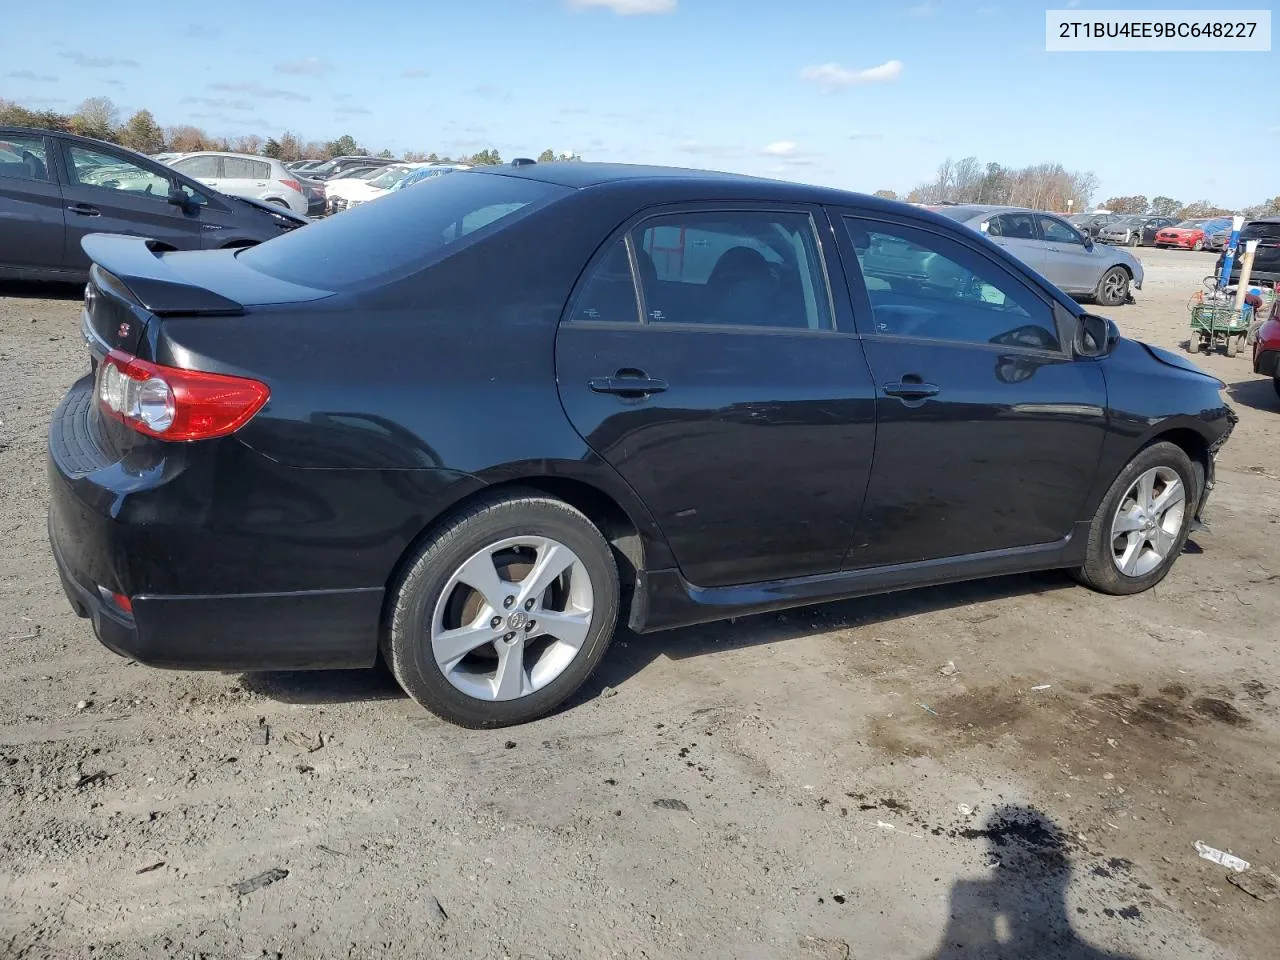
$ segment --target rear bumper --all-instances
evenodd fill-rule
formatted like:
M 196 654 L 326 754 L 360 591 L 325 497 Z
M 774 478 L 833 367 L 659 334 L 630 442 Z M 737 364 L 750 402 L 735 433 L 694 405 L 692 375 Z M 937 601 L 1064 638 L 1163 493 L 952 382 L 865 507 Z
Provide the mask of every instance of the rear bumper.
M 50 539 L 63 590 L 76 614 L 90 620 L 98 640 L 114 653 L 149 666 L 174 669 L 251 671 L 285 669 L 365 668 L 374 665 L 377 644 L 351 642 L 380 616 L 382 590 L 324 591 L 284 594 L 201 596 L 134 596 L 132 617 L 118 610 L 96 590 L 82 583 L 70 569 L 51 528 Z
M 1266 376 L 1275 377 L 1280 375 L 1280 349 L 1261 349 L 1254 355 L 1254 372 Z
M 187 669 L 247 670 L 367 667 L 375 663 L 384 589 L 379 586 L 344 589 L 315 575 L 287 590 L 280 577 L 315 566 L 316 546 L 250 539 L 242 518 L 252 504 L 229 503 L 225 515 L 197 497 L 209 465 L 188 448 L 150 465 L 112 461 L 104 454 L 88 414 L 93 384 L 86 378 L 72 388 L 52 418 L 48 443 L 49 539 L 64 591 L 76 613 L 91 620 L 98 639 L 112 651 L 148 665 Z M 207 456 L 219 459 L 254 456 L 233 438 L 222 451 L 210 450 Z M 131 600 L 131 615 L 106 598 L 117 593 Z M 245 477 L 249 489 L 265 485 L 263 478 Z

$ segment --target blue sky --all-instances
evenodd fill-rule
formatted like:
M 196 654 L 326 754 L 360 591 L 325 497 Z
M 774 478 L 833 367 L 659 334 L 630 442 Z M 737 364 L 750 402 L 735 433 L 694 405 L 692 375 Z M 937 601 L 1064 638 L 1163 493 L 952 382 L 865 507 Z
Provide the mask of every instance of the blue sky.
M 733 170 L 864 190 L 907 189 L 930 176 L 940 160 L 972 155 L 1014 166 L 1051 160 L 1097 173 L 1101 196 L 1138 193 L 1243 206 L 1280 193 L 1280 126 L 1261 87 L 1253 128 L 1231 164 L 1216 122 L 1223 78 L 1276 77 L 1277 53 L 1045 53 L 1044 10 L 1072 4 L 1002 0 L 478 0 L 412 4 L 383 0 L 187 3 L 126 11 L 87 0 L 64 0 L 53 8 L 11 3 L 0 32 L 0 97 L 69 111 L 86 96 L 109 95 L 123 111 L 148 106 L 162 124 L 192 122 L 216 134 L 293 132 L 322 141 L 349 132 L 368 147 L 460 154 L 494 146 L 507 158 L 553 149 L 578 151 L 588 159 L 662 163 Z M 1207 8 L 1214 3 L 1084 1 L 1083 8 Z

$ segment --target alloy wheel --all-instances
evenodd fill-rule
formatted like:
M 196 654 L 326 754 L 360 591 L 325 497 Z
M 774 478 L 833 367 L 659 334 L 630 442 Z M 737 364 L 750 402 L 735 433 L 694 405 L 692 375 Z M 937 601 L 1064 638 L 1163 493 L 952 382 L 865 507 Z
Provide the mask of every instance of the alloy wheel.
M 441 593 L 431 620 L 431 652 L 447 682 L 468 696 L 484 701 L 508 701 L 532 694 L 558 678 L 576 658 L 589 634 L 595 595 L 584 563 L 569 547 L 548 537 L 528 536 L 503 539 L 476 552 L 454 572 Z
M 1122 270 L 1116 269 L 1108 273 L 1103 282 L 1103 290 L 1104 298 L 1109 302 L 1115 302 L 1122 301 L 1127 293 L 1127 278 Z
M 1136 578 L 1149 574 L 1166 560 L 1177 542 L 1186 511 L 1186 489 L 1179 475 L 1171 467 L 1159 466 L 1149 469 L 1138 476 L 1121 499 L 1111 526 L 1112 557 L 1117 568 L 1123 575 Z

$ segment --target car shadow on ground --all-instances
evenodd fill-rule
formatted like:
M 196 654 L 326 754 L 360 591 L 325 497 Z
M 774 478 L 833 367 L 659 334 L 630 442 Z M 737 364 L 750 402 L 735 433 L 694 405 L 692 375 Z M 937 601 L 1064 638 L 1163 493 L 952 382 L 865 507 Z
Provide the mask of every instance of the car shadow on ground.
M 1125 956 L 1099 949 L 1089 944 L 1074 930 L 1068 900 L 1074 867 L 1072 853 L 1075 845 L 1068 834 L 1037 809 L 1027 806 L 1004 806 L 996 808 L 979 827 L 958 832 L 964 840 L 985 840 L 989 877 L 957 880 L 951 888 L 948 913 L 949 921 L 936 951 L 928 955 L 927 960 L 1017 960 L 1052 957 L 1056 960 L 1127 960 Z M 1135 905 L 1106 911 L 1127 918 L 1141 916 Z M 1076 907 L 1074 913 L 1087 913 L 1086 908 Z
M 85 285 L 65 282 L 40 281 L 0 280 L 0 297 L 19 299 L 39 299 L 78 300 L 84 296 Z
M 1233 401 L 1255 409 L 1280 413 L 1280 397 L 1272 379 L 1259 376 L 1246 380 L 1238 381 L 1229 385 L 1226 390 Z

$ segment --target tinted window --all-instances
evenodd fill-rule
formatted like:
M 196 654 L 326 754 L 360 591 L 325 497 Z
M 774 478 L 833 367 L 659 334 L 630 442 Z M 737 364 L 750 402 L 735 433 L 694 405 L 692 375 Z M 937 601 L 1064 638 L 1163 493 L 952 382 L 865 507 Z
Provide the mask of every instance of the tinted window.
M 0 178 L 47 180 L 51 179 L 48 170 L 44 138 L 37 136 L 27 136 L 6 135 L 0 137 Z
M 67 151 L 72 180 L 82 186 L 96 187 L 152 197 L 160 201 L 166 201 L 171 181 L 162 174 L 140 166 L 121 157 L 77 146 L 68 146 Z
M 1067 224 L 1053 217 L 1039 216 L 1039 224 L 1043 239 L 1047 241 L 1055 242 L 1081 244 L 1083 240 L 1078 233 Z
M 222 163 L 223 177 L 229 179 L 268 179 L 270 175 L 270 166 L 267 162 L 238 157 L 222 157 Z
M 991 219 L 988 228 L 988 235 L 1010 239 L 1036 239 L 1034 218 L 1031 214 L 1023 213 L 1010 213 L 1000 215 Z
M 341 214 L 290 232 L 238 254 L 239 261 L 263 273 L 319 289 L 348 290 L 407 275 L 449 255 L 449 246 L 472 234 L 481 236 L 572 192 L 569 188 L 518 177 L 467 172 L 427 180 L 413 190 L 400 191 L 378 203 L 359 205 Z
M 845 218 L 872 307 L 876 332 L 882 335 L 1059 350 L 1060 346 L 1051 307 L 989 258 L 944 236 L 906 226 Z
M 1240 240 L 1259 239 L 1280 239 L 1280 221 L 1270 222 L 1257 221 L 1247 224 L 1241 229 Z
M 728 212 L 679 214 L 645 221 L 632 233 L 648 322 L 739 325 L 819 330 L 832 328 L 830 303 L 811 218 L 801 213 Z
M 194 178 L 215 179 L 219 176 L 219 157 L 206 155 L 187 158 L 173 162 L 170 166 L 186 175 Z
M 639 303 L 626 244 L 619 239 L 594 266 L 574 303 L 570 319 L 581 321 L 601 321 L 640 322 Z

